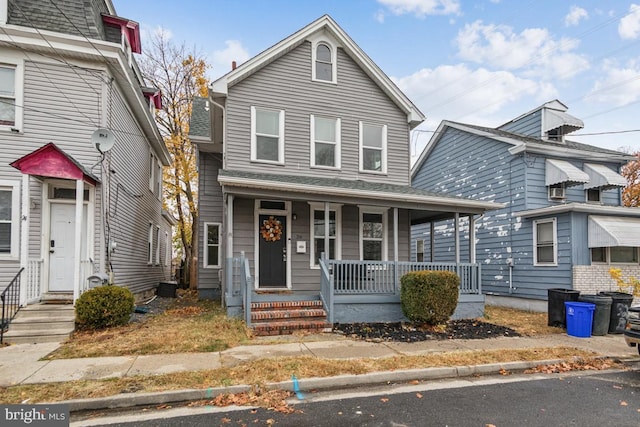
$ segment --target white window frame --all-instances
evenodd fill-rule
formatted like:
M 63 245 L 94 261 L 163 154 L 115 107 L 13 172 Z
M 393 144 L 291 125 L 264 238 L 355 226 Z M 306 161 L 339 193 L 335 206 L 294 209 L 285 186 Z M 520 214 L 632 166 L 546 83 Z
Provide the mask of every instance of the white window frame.
M 360 172 L 376 174 L 387 174 L 387 133 L 388 129 L 386 125 L 363 121 L 359 121 L 359 168 Z M 365 125 L 378 126 L 382 127 L 381 137 L 382 136 L 381 158 L 382 165 L 380 171 L 364 169 L 363 167 L 364 159 L 364 148 L 373 149 L 379 149 L 376 147 L 364 147 L 363 129 Z
M 341 216 L 342 208 L 342 204 L 329 204 L 329 211 L 335 213 L 335 219 L 336 223 L 335 230 L 335 236 L 329 236 L 330 240 L 335 240 L 335 256 L 337 260 L 342 259 L 341 249 L 342 245 L 342 214 Z M 315 249 L 315 239 L 316 241 L 314 222 L 314 211 L 322 211 L 324 214 L 324 203 L 316 202 L 309 202 L 310 212 L 310 268 L 315 269 L 319 269 L 319 264 L 315 263 L 316 256 Z
M 155 265 L 160 265 L 160 226 L 156 224 L 155 229 L 155 241 L 156 245 L 155 250 Z
M 424 239 L 416 239 L 416 262 L 424 262 L 424 243 L 425 243 Z M 422 255 L 422 259 L 418 259 L 420 254 Z M 420 251 L 420 246 L 422 246 L 422 251 Z
M 363 218 L 364 214 L 382 214 L 382 222 L 383 228 L 382 233 L 383 237 L 380 239 L 375 239 L 367 238 L 366 240 L 382 240 L 382 261 L 388 261 L 388 208 L 365 206 L 359 206 L 359 223 L 358 236 L 359 242 L 360 260 L 363 260 L 364 250 L 363 245 L 364 241 L 363 232 Z
M 551 218 L 536 220 L 533 221 L 533 254 L 534 266 L 558 266 L 558 249 L 557 226 L 557 219 L 555 218 Z M 541 224 L 546 224 L 548 223 L 552 223 L 553 239 L 553 262 L 538 262 L 538 257 L 537 227 Z
M 251 161 L 272 164 L 279 164 L 283 165 L 285 160 L 284 152 L 285 140 L 284 134 L 285 130 L 285 111 L 276 109 L 251 106 Z M 257 135 L 256 131 L 257 119 L 257 112 L 258 110 L 276 112 L 279 114 L 279 124 L 278 147 L 278 160 L 276 161 L 260 159 L 257 158 Z
M 153 244 L 154 230 L 153 225 L 150 221 L 148 224 L 148 242 L 147 246 L 148 252 L 147 263 L 148 265 L 152 265 L 153 261 Z
M 155 184 L 156 166 L 156 162 L 155 155 L 150 151 L 148 164 L 149 168 L 149 189 L 153 194 L 154 192 Z
M 605 261 L 594 261 L 592 256 L 594 248 L 590 248 L 590 256 L 592 264 L 601 265 L 629 265 L 631 266 L 640 264 L 640 247 L 633 247 L 636 253 L 636 257 L 637 261 L 633 262 L 633 261 L 629 262 L 621 261 L 613 261 L 612 258 L 611 249 L 614 247 L 604 247 Z
M 0 180 L 0 189 L 4 191 L 11 191 L 11 234 L 10 251 L 7 253 L 0 253 L 0 260 L 14 260 L 19 258 L 20 226 L 20 211 L 21 207 L 20 200 L 20 182 L 4 180 Z
M 161 200 L 162 196 L 162 182 L 163 170 L 161 162 L 156 157 L 156 173 L 154 187 L 156 194 L 158 200 Z
M 311 114 L 310 117 L 310 140 L 311 138 L 310 151 L 311 167 L 325 169 L 341 169 L 341 119 L 324 116 L 318 116 Z M 335 120 L 335 133 L 334 141 L 316 141 L 315 132 L 316 117 L 328 120 Z M 334 144 L 334 157 L 335 163 L 333 166 L 321 165 L 316 164 L 316 142 L 319 142 L 325 144 Z
M 337 84 L 337 45 L 332 41 L 326 38 L 317 38 L 311 40 L 312 57 L 311 60 L 311 69 L 312 81 L 316 82 L 332 84 Z M 328 80 L 318 79 L 316 75 L 317 48 L 319 44 L 324 44 L 330 49 L 332 65 L 332 79 Z
M 600 188 L 593 188 L 589 189 L 585 189 L 585 199 L 586 203 L 597 204 L 603 203 L 602 202 L 602 189 Z M 591 191 L 597 191 L 598 193 L 598 200 L 589 200 L 589 192 Z
M 0 131 L 17 132 L 23 132 L 23 115 L 24 93 L 24 61 L 20 58 L 10 56 L 4 54 L 0 63 L 0 67 L 14 69 L 14 97 L 13 95 L 15 109 L 14 112 L 15 116 L 14 125 L 0 125 Z M 5 14 L 6 12 L 6 2 L 5 4 Z
M 222 235 L 222 223 L 204 222 L 203 250 L 204 254 L 203 259 L 203 268 L 219 268 L 221 267 Z M 209 250 L 208 237 L 208 229 L 210 226 L 214 226 L 218 227 L 218 245 L 217 243 L 218 251 L 218 257 L 217 264 L 213 265 L 208 263 L 208 254 Z M 215 244 L 211 246 L 216 246 Z
M 7 23 L 8 15 L 8 0 L 0 0 L 0 25 L 3 25 Z

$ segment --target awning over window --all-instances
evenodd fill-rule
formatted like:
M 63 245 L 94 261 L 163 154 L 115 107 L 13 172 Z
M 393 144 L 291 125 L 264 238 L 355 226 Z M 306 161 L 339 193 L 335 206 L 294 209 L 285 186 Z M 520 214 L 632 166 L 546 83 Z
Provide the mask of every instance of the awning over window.
M 617 187 L 625 187 L 627 184 L 627 180 L 623 177 L 605 165 L 585 163 L 584 168 L 585 172 L 589 175 L 590 181 L 584 185 L 584 189 L 597 188 L 607 189 Z
M 548 186 L 563 183 L 567 186 L 577 185 L 587 183 L 590 181 L 589 175 L 567 161 L 552 159 L 546 159 L 545 164 L 545 185 Z
M 640 247 L 640 218 L 597 216 L 589 216 L 588 227 L 588 248 L 601 247 Z
M 544 109 L 544 127 L 543 131 L 547 132 L 558 128 L 562 128 L 562 134 L 566 134 L 582 128 L 584 127 L 584 123 L 579 119 L 559 110 L 549 109 Z

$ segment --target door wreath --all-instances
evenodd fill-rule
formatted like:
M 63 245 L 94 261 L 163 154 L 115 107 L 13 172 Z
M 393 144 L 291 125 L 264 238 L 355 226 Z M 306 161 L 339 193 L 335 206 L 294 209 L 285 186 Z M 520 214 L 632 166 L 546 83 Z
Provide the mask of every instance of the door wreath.
M 266 241 L 274 242 L 280 240 L 282 236 L 282 225 L 280 221 L 273 216 L 269 216 L 269 218 L 264 220 L 260 228 L 260 232 L 263 239 Z

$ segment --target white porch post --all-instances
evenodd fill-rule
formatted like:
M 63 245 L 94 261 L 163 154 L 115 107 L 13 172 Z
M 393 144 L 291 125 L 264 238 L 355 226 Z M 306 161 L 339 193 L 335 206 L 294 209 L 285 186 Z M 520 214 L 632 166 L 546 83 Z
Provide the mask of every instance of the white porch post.
M 458 212 L 455 213 L 454 222 L 455 244 L 455 260 L 456 264 L 460 264 L 460 246 L 459 225 L 459 218 L 460 216 Z
M 431 221 L 430 224 L 430 257 L 429 262 L 434 262 L 435 255 L 435 225 L 433 221 Z
M 30 175 L 24 173 L 22 176 L 21 218 L 20 251 L 20 267 L 24 268 L 23 277 L 27 277 L 27 281 L 21 280 L 19 303 L 22 306 L 26 305 L 28 296 L 27 294 L 29 283 L 28 259 L 29 247 L 28 248 L 29 236 L 30 208 Z
M 469 247 L 470 255 L 469 253 L 470 263 L 475 264 L 476 262 L 476 253 L 475 230 L 475 218 L 472 213 L 469 217 Z
M 227 237 L 226 246 L 226 251 L 225 258 L 232 258 L 233 256 L 233 209 L 234 197 L 232 194 L 228 194 L 227 199 L 227 210 L 226 233 Z
M 81 257 L 83 221 L 84 186 L 83 179 L 76 180 L 75 224 L 74 260 L 74 294 L 73 299 L 74 303 L 80 297 L 81 282 Z
M 330 215 L 329 204 L 328 202 L 324 202 L 324 251 L 326 259 L 330 259 L 329 232 L 330 230 L 329 223 L 330 219 Z
M 398 236 L 398 228 L 399 230 L 398 221 L 398 208 L 394 207 L 393 210 L 394 240 L 393 245 L 394 243 L 394 262 L 398 262 L 399 261 L 398 252 L 399 241 Z

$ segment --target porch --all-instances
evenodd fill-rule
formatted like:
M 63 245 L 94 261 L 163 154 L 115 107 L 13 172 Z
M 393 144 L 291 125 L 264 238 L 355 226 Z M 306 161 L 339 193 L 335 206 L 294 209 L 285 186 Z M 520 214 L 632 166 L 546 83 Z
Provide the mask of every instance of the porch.
M 248 326 L 254 326 L 255 320 L 252 316 L 252 306 L 256 307 L 256 302 L 278 302 L 317 301 L 317 306 L 321 306 L 326 316 L 325 323 L 327 327 L 335 323 L 380 322 L 392 322 L 407 321 L 402 312 L 400 301 L 400 280 L 403 275 L 411 271 L 430 270 L 455 272 L 460 277 L 459 300 L 453 318 L 474 318 L 484 315 L 484 296 L 481 291 L 481 265 L 474 263 L 456 263 L 336 260 L 321 259 L 318 275 L 319 288 L 317 292 L 308 291 L 300 292 L 289 291 L 262 293 L 257 292 L 248 259 L 243 255 L 227 259 L 227 282 L 225 299 L 228 315 L 243 316 Z M 319 323 L 315 329 L 321 329 Z

